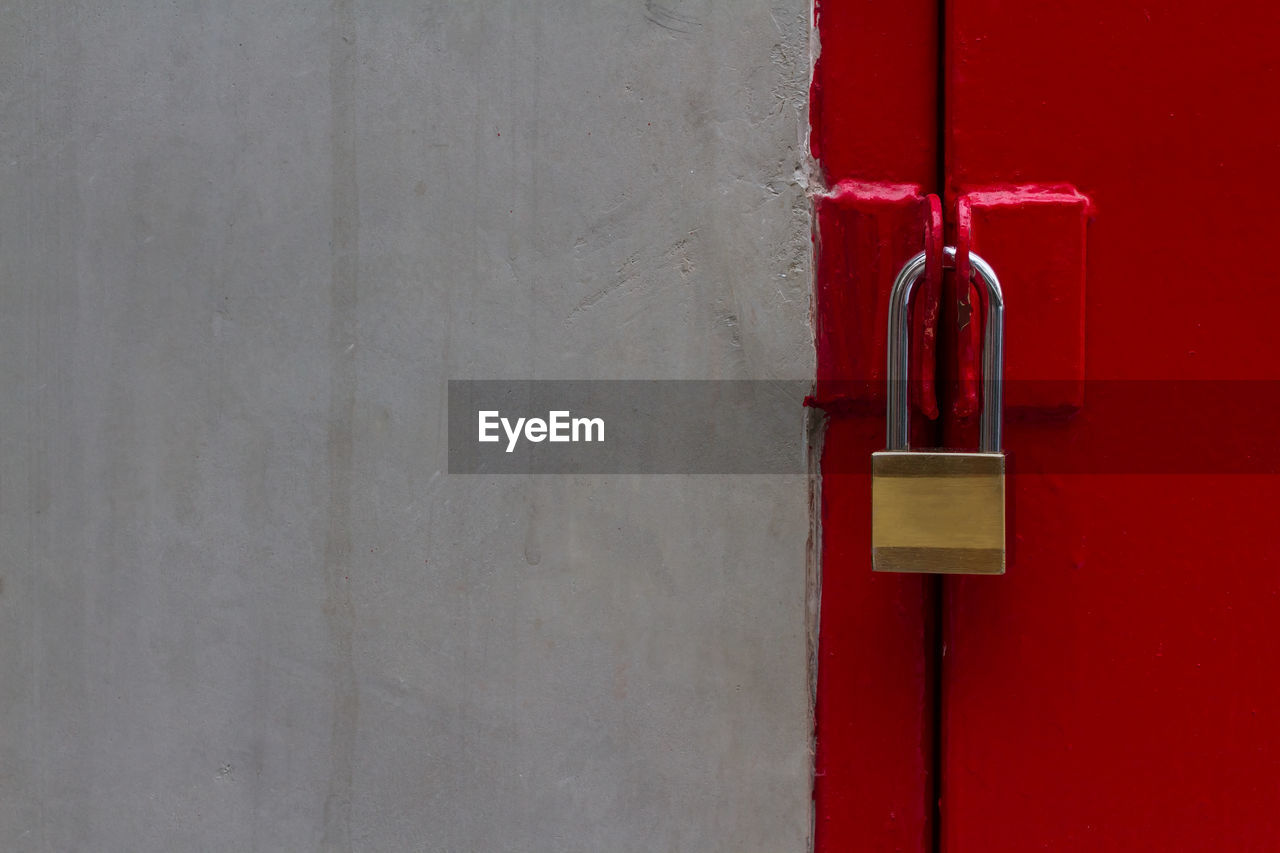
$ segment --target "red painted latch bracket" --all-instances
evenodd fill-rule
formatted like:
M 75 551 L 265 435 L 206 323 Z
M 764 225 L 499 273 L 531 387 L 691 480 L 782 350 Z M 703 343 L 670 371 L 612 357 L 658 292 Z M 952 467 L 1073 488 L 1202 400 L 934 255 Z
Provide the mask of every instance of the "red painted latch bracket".
M 1085 350 L 1085 270 L 1086 226 L 1093 209 L 1088 198 L 1071 187 L 1022 186 L 1010 188 L 981 188 L 960 193 L 952 200 L 957 246 L 966 246 L 992 264 L 1000 278 L 1005 297 L 1006 317 L 1005 407 L 1008 412 L 1071 413 L 1084 404 Z M 978 368 L 962 334 L 959 356 L 961 379 Z
M 812 403 L 832 413 L 883 414 L 888 301 L 893 280 L 902 265 L 929 242 L 941 246 L 941 206 L 936 197 L 927 197 L 919 185 L 843 181 L 816 199 L 815 235 L 816 257 L 815 331 L 817 354 L 817 383 Z M 927 277 L 916 300 L 912 358 L 913 378 L 927 379 L 930 397 L 922 407 L 932 418 L 937 416 L 936 401 L 931 398 L 934 366 L 934 332 L 938 301 L 939 271 Z

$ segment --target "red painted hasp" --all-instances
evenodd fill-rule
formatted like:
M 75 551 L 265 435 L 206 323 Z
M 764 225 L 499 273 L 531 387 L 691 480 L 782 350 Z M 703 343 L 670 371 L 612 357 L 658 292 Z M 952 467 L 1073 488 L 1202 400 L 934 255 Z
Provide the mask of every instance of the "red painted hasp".
M 1135 2 L 1128 0 L 1004 3 L 993 0 L 949 0 L 946 13 L 948 190 L 951 197 L 1021 184 L 1071 184 L 1097 207 L 1088 234 L 1083 406 L 1074 417 L 1008 419 L 1005 444 L 1010 454 L 1011 561 L 1006 577 L 947 580 L 943 669 L 942 848 L 946 853 L 1021 851 L 1272 851 L 1280 849 L 1280 555 L 1273 516 L 1280 503 L 1280 477 L 1265 473 L 1275 462 L 1249 448 L 1278 421 L 1274 383 L 1280 376 L 1280 295 L 1271 249 L 1280 230 L 1280 208 L 1271 189 L 1280 143 L 1280 7 L 1272 3 Z M 980 250 L 1006 281 L 1011 358 L 1016 334 L 1030 356 L 1037 344 L 1021 330 L 1019 282 L 1001 268 L 1002 248 Z M 1078 451 L 1087 434 L 1131 446 L 1136 461 Z M 1037 474 L 1017 473 L 1020 459 L 1038 459 Z
M 819 2 L 815 8 L 821 47 L 811 93 L 812 150 L 823 172 L 827 189 L 816 196 L 818 403 L 829 413 L 822 463 L 822 580 L 816 716 L 815 843 L 819 853 L 899 851 L 925 853 L 931 842 L 933 732 L 933 608 L 929 585 L 920 577 L 873 575 L 870 569 L 870 486 L 865 472 L 872 451 L 884 447 L 883 372 L 886 298 L 896 269 L 923 246 L 931 215 L 924 193 L 937 191 L 937 8 L 933 0 Z

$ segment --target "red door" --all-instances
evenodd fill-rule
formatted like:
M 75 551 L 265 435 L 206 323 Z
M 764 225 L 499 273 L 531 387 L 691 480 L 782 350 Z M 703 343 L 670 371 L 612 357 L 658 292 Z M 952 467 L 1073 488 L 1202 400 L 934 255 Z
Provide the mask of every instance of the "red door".
M 924 853 L 931 838 L 935 751 L 936 583 L 925 577 L 874 575 L 870 572 L 870 486 L 865 474 L 853 473 L 883 442 L 883 398 L 820 387 L 816 396 L 829 414 L 821 468 L 822 578 L 816 721 L 815 844 L 819 851 L 896 850 Z M 820 379 L 882 378 L 886 295 L 899 265 L 920 249 L 924 238 L 921 204 L 926 193 L 940 191 L 937 81 L 940 49 L 936 0 L 822 0 L 816 9 L 821 43 L 811 94 L 811 142 L 827 187 L 817 201 L 818 287 L 816 320 Z
M 1272 519 L 1280 505 L 1277 460 L 1280 292 L 1270 256 L 1280 225 L 1270 177 L 1280 153 L 1280 10 L 1271 4 L 1086 0 L 1069 3 L 951 0 L 945 6 L 902 11 L 942 33 L 935 86 L 891 66 L 840 81 L 817 69 L 815 103 L 823 123 L 842 86 L 928 91 L 941 121 L 883 124 L 936 142 L 937 176 L 911 179 L 942 196 L 948 234 L 956 235 L 957 202 L 970 193 L 1067 186 L 1090 199 L 1083 332 L 1083 396 L 1077 411 L 1027 409 L 1007 416 L 1005 445 L 1010 455 L 1008 574 L 992 578 L 869 578 L 866 481 L 853 462 L 881 440 L 876 397 L 832 406 L 824 463 L 824 581 L 819 663 L 817 808 L 819 850 L 1068 851 L 1280 851 L 1280 552 Z M 819 331 L 847 328 L 883 298 L 858 211 L 835 214 L 819 203 Z M 1063 380 L 1063 331 L 1043 323 L 1073 309 L 1039 279 L 1004 275 L 1010 367 L 1029 386 Z M 974 222 L 973 245 L 997 269 L 1027 269 L 1026 245 Z M 936 376 L 942 379 L 974 369 L 943 299 Z M 973 431 L 941 385 L 937 440 L 957 444 Z M 882 338 L 853 354 L 819 342 L 820 368 L 845 375 L 859 356 L 874 364 Z M 818 7 L 824 61 L 860 27 L 823 19 L 829 2 Z M 858 180 L 879 186 L 904 180 L 866 156 Z M 922 249 L 926 210 L 907 220 L 908 249 Z M 888 238 L 877 245 L 885 267 L 906 259 Z M 874 111 L 840 131 L 856 135 L 879 123 Z M 1045 219 L 1045 245 L 1056 246 L 1058 222 Z M 904 718 L 924 726 L 918 738 L 904 735 Z M 830 146 L 825 125 L 814 122 L 819 146 Z M 900 659 L 919 641 L 914 668 Z M 874 14 L 845 3 L 847 14 Z

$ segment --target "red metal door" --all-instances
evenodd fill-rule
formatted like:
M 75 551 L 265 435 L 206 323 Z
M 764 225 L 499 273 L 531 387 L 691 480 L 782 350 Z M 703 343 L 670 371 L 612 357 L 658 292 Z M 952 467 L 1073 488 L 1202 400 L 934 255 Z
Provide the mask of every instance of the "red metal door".
M 817 5 L 821 53 L 814 77 L 814 147 L 828 184 L 818 203 L 819 402 L 830 414 L 822 467 L 823 579 L 817 703 L 816 839 L 818 851 L 1280 850 L 1280 553 L 1271 519 L 1280 503 L 1277 460 L 1280 294 L 1269 250 L 1280 227 L 1269 175 L 1280 153 L 1280 7 L 1259 3 L 956 0 L 891 4 L 822 1 Z M 860 462 L 883 442 L 883 400 L 874 393 L 824 391 L 823 378 L 881 381 L 883 293 L 898 264 L 924 246 L 938 215 L 922 196 L 940 193 L 954 238 L 957 198 L 1028 185 L 1074 187 L 1090 199 L 1085 307 L 1083 405 L 1073 414 L 1034 410 L 1009 415 L 1004 442 L 1010 453 L 1008 575 L 990 578 L 873 577 L 869 568 L 869 490 Z M 1065 379 L 1062 342 L 1041 325 L 1054 299 L 1034 277 L 1005 276 L 1008 345 L 1023 399 L 1054 398 L 1036 389 Z M 1013 239 L 975 228 L 975 245 L 998 270 L 1028 268 Z M 937 376 L 972 373 L 956 337 L 944 299 Z M 935 438 L 952 445 L 971 439 L 974 425 L 944 399 Z
M 1013 851 L 1280 851 L 1280 556 L 1273 519 L 1280 502 L 1280 478 L 1261 473 L 1273 470 L 1280 354 L 1280 290 L 1272 261 L 1280 214 L 1271 184 L 1280 146 L 1280 12 L 1274 3 L 949 0 L 945 14 L 946 188 L 953 194 L 992 185 L 1069 183 L 1087 194 L 1095 207 L 1088 234 L 1084 405 L 1073 419 L 1011 418 L 1005 433 L 1013 470 L 1033 470 L 1010 478 L 1012 557 L 1006 577 L 946 579 L 941 709 L 942 849 L 950 853 Z M 1024 362 L 1036 360 L 1034 331 L 1019 326 L 1018 302 L 1033 299 L 1034 281 L 1006 281 L 1009 346 L 1022 342 Z
M 821 468 L 822 582 L 816 718 L 815 843 L 819 851 L 928 851 L 931 842 L 934 784 L 935 584 L 925 578 L 870 574 L 870 489 L 868 475 L 856 472 L 883 443 L 883 415 L 870 398 L 825 383 L 882 378 L 887 289 L 896 271 L 923 243 L 921 208 L 925 193 L 940 191 L 937 96 L 939 37 L 937 0 L 818 0 L 816 8 L 820 47 L 811 95 L 812 148 L 826 184 L 817 195 L 819 403 L 829 412 Z

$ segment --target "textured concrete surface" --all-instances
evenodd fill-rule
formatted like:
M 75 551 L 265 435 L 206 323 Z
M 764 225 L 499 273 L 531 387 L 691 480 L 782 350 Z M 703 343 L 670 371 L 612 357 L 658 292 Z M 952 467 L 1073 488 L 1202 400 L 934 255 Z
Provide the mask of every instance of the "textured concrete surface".
M 808 207 L 798 177 L 808 60 L 807 0 L 487 0 L 483 2 L 23 1 L 6 3 L 0 38 L 0 846 L 4 851 L 805 851 L 810 828 L 806 562 L 808 488 L 804 477 L 450 477 L 444 470 L 448 378 L 802 378 L 810 375 Z

